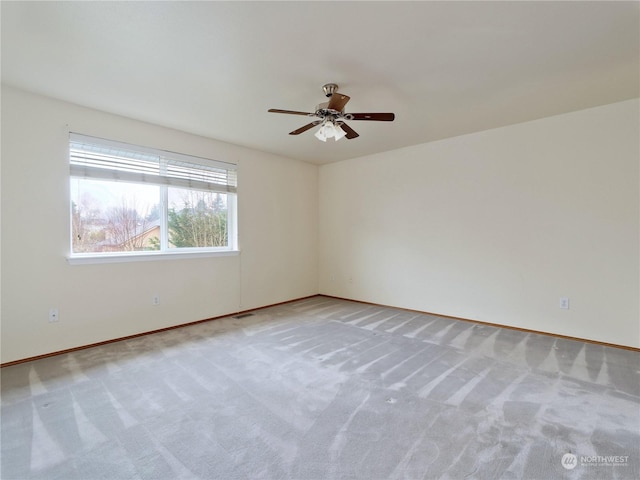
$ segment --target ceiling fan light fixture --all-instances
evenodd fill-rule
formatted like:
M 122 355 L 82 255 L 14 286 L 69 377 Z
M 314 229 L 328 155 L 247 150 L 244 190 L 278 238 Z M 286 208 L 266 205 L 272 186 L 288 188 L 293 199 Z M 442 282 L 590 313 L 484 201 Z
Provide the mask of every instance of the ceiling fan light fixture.
M 334 138 L 335 141 L 337 141 L 345 136 L 346 134 L 342 128 L 335 124 L 333 120 L 326 119 L 321 125 L 319 130 L 315 134 L 316 138 L 324 142 L 329 138 Z
M 319 131 L 315 133 L 315 137 L 324 142 L 326 142 L 327 138 L 320 129 Z
M 329 138 L 333 138 L 335 134 L 335 127 L 334 122 L 330 120 L 326 122 L 325 127 L 325 135 Z
M 336 125 L 334 126 L 335 128 L 334 137 L 335 141 L 337 141 L 346 136 L 347 133 L 342 129 L 340 125 Z
M 326 142 L 327 138 L 325 126 L 326 125 L 322 124 L 318 131 L 314 134 L 315 137 L 324 142 Z

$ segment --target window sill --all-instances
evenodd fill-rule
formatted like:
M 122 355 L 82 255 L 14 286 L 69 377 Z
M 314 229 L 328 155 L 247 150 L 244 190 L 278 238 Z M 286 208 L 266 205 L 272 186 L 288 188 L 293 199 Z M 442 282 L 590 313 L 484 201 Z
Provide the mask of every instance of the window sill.
M 67 262 L 71 265 L 93 264 L 116 263 L 150 261 L 185 259 L 212 257 L 236 256 L 240 254 L 240 250 L 223 250 L 221 251 L 200 251 L 178 252 L 163 252 L 145 253 L 137 252 L 130 254 L 123 253 L 115 254 L 108 254 L 76 255 L 67 257 Z

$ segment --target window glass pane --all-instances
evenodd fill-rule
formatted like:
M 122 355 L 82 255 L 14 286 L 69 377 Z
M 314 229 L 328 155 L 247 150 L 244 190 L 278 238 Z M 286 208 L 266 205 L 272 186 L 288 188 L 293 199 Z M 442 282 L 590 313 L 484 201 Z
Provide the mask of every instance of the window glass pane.
M 90 257 L 110 257 L 109 253 L 119 254 L 156 250 L 160 253 L 170 251 L 231 251 L 236 246 L 236 165 L 199 158 L 70 133 L 71 237 L 71 255 Z
M 168 212 L 169 248 L 210 247 L 228 247 L 228 211 L 227 194 L 176 188 L 168 188 Z
M 156 250 L 160 250 L 160 187 L 155 185 L 145 185 L 76 178 L 71 178 L 72 253 L 102 252 L 118 252 Z

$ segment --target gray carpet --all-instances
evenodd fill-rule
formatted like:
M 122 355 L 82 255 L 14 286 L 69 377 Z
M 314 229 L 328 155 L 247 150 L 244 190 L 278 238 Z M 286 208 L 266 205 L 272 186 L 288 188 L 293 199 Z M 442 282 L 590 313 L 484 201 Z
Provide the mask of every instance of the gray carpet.
M 368 479 L 561 479 L 640 479 L 640 356 L 636 352 L 321 297 L 316 297 L 257 311 L 254 316 L 241 319 L 223 319 L 9 367 L 2 369 L 1 479 Z

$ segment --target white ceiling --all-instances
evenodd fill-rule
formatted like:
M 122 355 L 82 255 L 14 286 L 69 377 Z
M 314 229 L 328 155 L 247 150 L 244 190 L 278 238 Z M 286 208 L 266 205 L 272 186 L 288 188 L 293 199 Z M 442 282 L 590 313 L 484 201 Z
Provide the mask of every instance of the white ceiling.
M 389 150 L 640 96 L 640 2 L 266 2 L 1 2 L 1 6 L 2 28 L 2 79 L 3 83 L 90 107 L 272 153 L 320 164 Z M 346 112 L 396 112 L 396 122 L 351 121 L 350 126 L 360 133 L 359 139 L 322 142 L 313 137 L 314 129 L 295 137 L 287 133 L 309 122 L 307 117 L 266 113 L 269 108 L 310 111 L 324 99 L 321 86 L 335 81 L 351 99 Z

